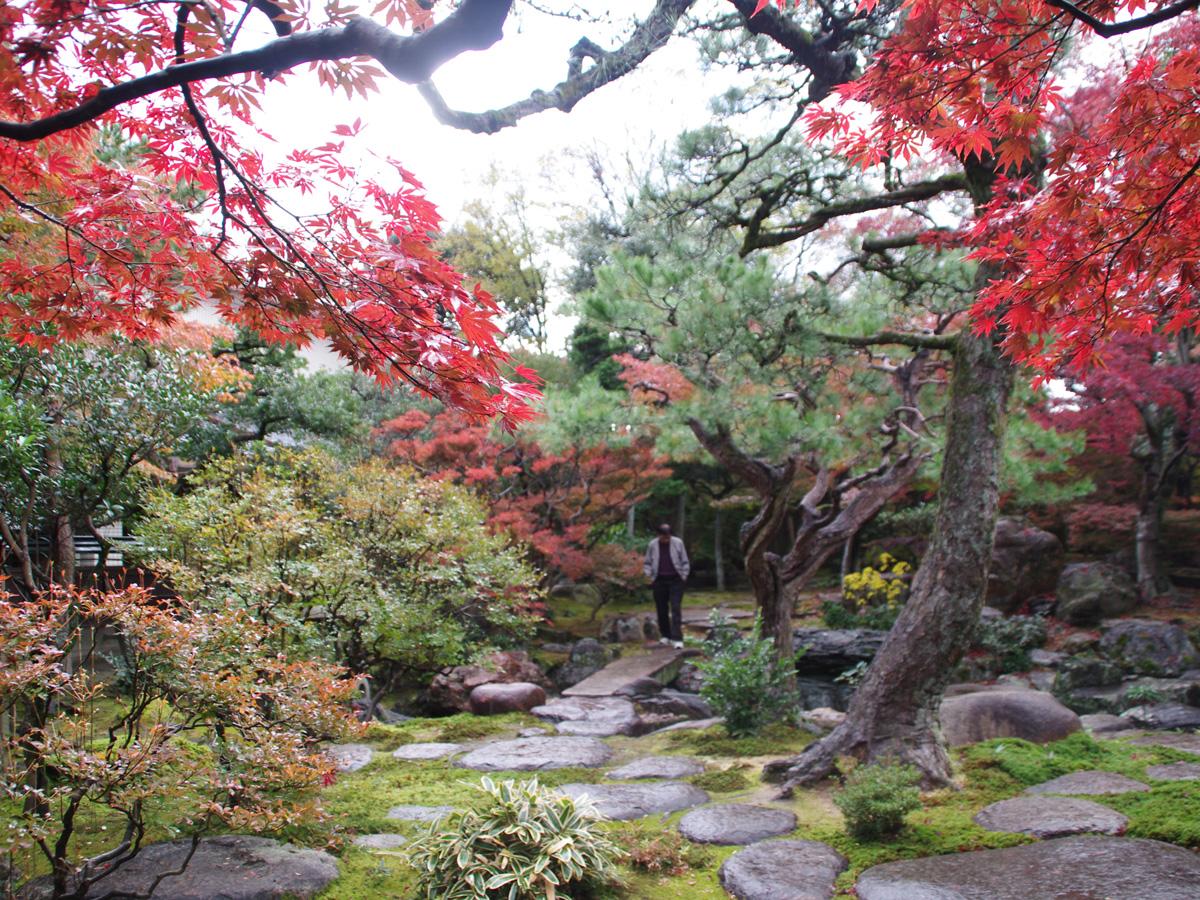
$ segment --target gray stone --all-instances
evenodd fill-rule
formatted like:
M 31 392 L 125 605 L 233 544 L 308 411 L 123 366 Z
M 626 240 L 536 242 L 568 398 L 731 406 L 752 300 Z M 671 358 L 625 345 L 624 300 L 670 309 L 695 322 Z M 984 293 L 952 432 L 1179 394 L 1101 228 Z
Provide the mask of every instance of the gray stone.
M 1200 780 L 1200 763 L 1184 762 L 1177 762 L 1173 763 L 1147 766 L 1146 775 L 1149 779 L 1172 781 L 1189 780 Z
M 458 711 L 470 711 L 470 693 L 481 684 L 522 682 L 536 684 L 546 687 L 553 686 L 539 666 L 523 651 L 494 651 L 476 665 L 465 665 L 445 669 L 434 676 L 425 694 L 425 702 L 433 708 Z
M 1134 609 L 1138 601 L 1136 588 L 1130 576 L 1122 569 L 1109 563 L 1090 562 L 1067 565 L 1062 571 L 1057 584 L 1055 613 L 1057 617 L 1074 625 L 1095 625 L 1105 618 L 1120 616 Z
M 637 712 L 631 701 L 620 697 L 561 697 L 531 709 L 532 714 L 548 721 L 557 723 L 558 732 L 565 735 L 579 735 L 597 737 L 634 733 L 639 724 Z
M 834 883 L 838 875 L 847 868 L 847 860 L 830 846 L 819 842 L 806 840 L 777 840 L 757 843 L 730 856 L 720 868 L 719 875 L 722 886 L 737 900 L 828 900 L 834 895 Z
M 445 806 L 398 805 L 389 809 L 385 817 L 390 820 L 411 821 L 427 823 L 438 821 L 454 811 L 453 807 Z
M 1149 786 L 1139 781 L 1117 773 L 1101 771 L 1079 771 L 1067 774 L 1027 788 L 1024 793 L 1031 794 L 1100 795 L 1149 791 Z
M 536 684 L 525 682 L 512 682 L 510 683 L 490 683 L 477 686 L 471 691 L 469 698 L 471 711 L 477 715 L 489 715 L 516 712 L 526 712 L 545 703 L 547 698 L 544 689 Z
M 621 696 L 633 699 L 641 699 L 647 696 L 660 693 L 664 690 L 664 685 L 653 678 L 643 677 L 637 678 L 623 686 L 615 692 L 615 696 Z
M 1041 594 L 1054 593 L 1063 562 L 1064 548 L 1056 536 L 1034 526 L 1025 520 L 1003 516 L 997 522 L 985 601 L 988 606 L 1006 613 L 1013 613 L 1026 601 Z
M 767 807 L 745 804 L 719 804 L 690 811 L 681 818 L 678 827 L 680 833 L 692 842 L 726 845 L 744 845 L 787 834 L 796 829 L 797 819 L 791 811 L 775 807 Z
M 1034 666 L 1049 668 L 1056 668 L 1069 658 L 1067 654 L 1060 652 L 1047 650 L 1042 648 L 1038 648 L 1030 651 L 1030 659 Z
M 1100 643 L 1100 649 L 1107 657 L 1127 671 L 1138 675 L 1175 676 L 1200 662 L 1200 655 L 1182 627 L 1170 623 L 1135 619 L 1119 621 L 1105 628 Z
M 1133 744 L 1145 746 L 1160 746 L 1200 755 L 1200 735 L 1175 733 L 1169 732 L 1138 737 L 1129 742 Z
M 1128 719 L 1109 713 L 1093 713 L 1080 716 L 1082 727 L 1091 734 L 1106 734 L 1125 731 L 1129 730 L 1132 724 Z
M 493 743 L 476 748 L 455 760 L 454 766 L 482 771 L 522 771 L 545 770 L 572 767 L 599 767 L 612 757 L 612 749 L 595 738 L 576 736 L 551 736 L 518 739 Z
M 681 666 L 678 674 L 674 680 L 670 683 L 672 687 L 682 692 L 695 694 L 699 693 L 704 681 L 703 674 L 695 664 L 685 661 Z
M 573 686 L 602 669 L 610 661 L 610 656 L 606 648 L 593 638 L 583 638 L 571 647 L 568 661 L 554 671 L 554 682 L 561 689 Z
M 601 720 L 597 721 L 589 720 L 569 720 L 558 723 L 556 729 L 559 734 L 566 735 L 600 738 L 618 735 L 630 735 L 635 733 L 639 721 L 636 717 L 631 723 Z
M 815 674 L 839 675 L 862 661 L 868 661 L 873 658 L 886 636 L 886 631 L 863 629 L 828 629 L 807 627 L 794 629 L 794 644 L 797 650 L 805 649 L 797 662 L 797 672 L 802 675 Z
M 1122 668 L 1109 661 L 1092 657 L 1076 657 L 1067 660 L 1060 665 L 1054 681 L 1054 692 L 1061 695 L 1067 694 L 1080 688 L 1105 687 L 1121 684 L 1125 676 Z
M 991 804 L 975 815 L 973 820 L 985 830 L 998 832 L 1027 834 L 1043 838 L 1089 833 L 1120 834 L 1124 832 L 1128 821 L 1124 815 L 1098 803 L 1066 797 L 1034 795 L 1017 797 Z
M 644 678 L 652 678 L 664 684 L 671 682 L 677 676 L 685 658 L 700 655 L 700 651 L 693 649 L 676 649 L 656 644 L 650 651 L 618 658 L 581 682 L 563 691 L 563 696 L 576 697 L 610 697 L 630 684 Z
M 1200 708 L 1177 703 L 1161 703 L 1130 708 L 1121 714 L 1132 723 L 1141 727 L 1158 730 L 1187 729 L 1200 727 Z
M 707 793 L 693 785 L 675 781 L 622 784 L 568 784 L 555 789 L 573 798 L 585 796 L 591 801 L 601 815 L 614 820 L 627 820 L 645 817 L 651 815 L 675 812 L 708 802 L 709 798 Z
M 637 701 L 638 710 L 643 715 L 667 715 L 690 719 L 704 719 L 713 717 L 713 711 L 709 704 L 697 695 L 667 689 L 653 695 L 639 697 Z
M 362 744 L 337 744 L 324 747 L 324 753 L 333 760 L 339 772 L 353 772 L 362 769 L 371 761 L 374 751 L 369 746 Z
M 338 876 L 337 861 L 324 851 L 302 848 L 263 837 L 230 835 L 201 839 L 182 874 L 170 874 L 161 880 L 153 894 L 154 900 L 279 900 L 286 898 L 305 900 L 318 894 Z M 91 887 L 85 895 L 90 900 L 118 894 L 126 896 L 145 896 L 159 874 L 181 870 L 191 848 L 190 839 L 148 845 L 132 859 Z M 21 897 L 41 899 L 52 897 L 52 885 L 48 879 L 41 879 L 22 890 Z
M 520 738 L 543 736 L 553 733 L 553 728 L 548 728 L 533 727 L 524 729 L 517 732 L 517 737 Z
M 696 720 L 691 720 L 680 722 L 664 727 L 653 733 L 663 733 L 684 730 L 702 730 L 719 725 L 723 724 L 725 720 L 724 717 L 715 717 L 710 719 Z
M 940 708 L 940 717 L 944 735 L 950 746 L 961 746 L 992 738 L 1015 737 L 1038 743 L 1046 743 L 1062 739 L 1081 729 L 1079 717 L 1048 694 L 1036 691 L 986 691 L 945 698 Z
M 700 774 L 706 769 L 702 761 L 686 757 L 674 756 L 654 756 L 634 760 L 619 768 L 607 773 L 608 777 L 621 780 L 644 779 L 678 779 Z
M 1200 857 L 1185 849 L 1157 841 L 1114 837 L 1070 837 L 1018 847 L 954 854 L 893 862 L 870 868 L 859 877 L 856 887 L 858 900 L 1101 900 L 1196 900 L 1200 895 Z
M 610 643 L 639 643 L 649 640 L 657 640 L 660 636 L 656 615 L 652 613 L 610 616 L 604 620 L 599 629 L 599 638 Z
M 353 841 L 353 845 L 362 849 L 375 850 L 392 850 L 400 847 L 408 842 L 408 838 L 403 835 L 391 833 L 382 833 L 380 834 L 368 834 L 356 836 Z
M 419 761 L 441 759 L 464 750 L 463 745 L 454 743 L 427 742 L 429 743 L 415 743 L 404 745 L 393 751 L 392 756 L 397 759 L 408 761 Z

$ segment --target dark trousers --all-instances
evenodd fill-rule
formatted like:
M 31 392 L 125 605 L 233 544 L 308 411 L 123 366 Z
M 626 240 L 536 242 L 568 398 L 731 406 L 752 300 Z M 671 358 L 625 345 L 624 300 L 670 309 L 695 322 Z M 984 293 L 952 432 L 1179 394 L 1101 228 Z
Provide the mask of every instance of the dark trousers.
M 659 630 L 663 637 L 678 641 L 682 640 L 681 606 L 684 589 L 684 581 L 676 574 L 675 576 L 657 576 L 653 582 L 652 589 L 657 611 Z

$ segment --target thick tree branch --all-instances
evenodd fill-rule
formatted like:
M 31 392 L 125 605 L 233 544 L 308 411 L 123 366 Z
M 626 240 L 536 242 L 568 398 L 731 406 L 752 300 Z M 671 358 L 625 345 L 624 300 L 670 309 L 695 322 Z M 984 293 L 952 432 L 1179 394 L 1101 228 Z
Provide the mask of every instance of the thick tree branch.
M 502 29 L 513 0 L 464 0 L 457 10 L 440 23 L 415 35 L 400 35 L 365 18 L 354 18 L 344 26 L 297 33 L 272 41 L 260 48 L 180 64 L 103 89 L 76 107 L 30 122 L 0 121 L 0 137 L 21 141 L 34 141 L 90 122 L 118 106 L 175 87 L 204 80 L 252 72 L 278 73 L 305 63 L 345 59 L 360 56 L 372 57 L 397 79 L 410 83 L 425 82 L 441 64 L 467 51 L 486 49 L 502 37 Z
M 731 0 L 742 16 L 745 28 L 752 34 L 768 37 L 792 54 L 797 63 L 811 72 L 813 79 L 809 86 L 810 101 L 818 102 L 826 97 L 834 87 L 851 79 L 855 71 L 855 53 L 851 50 L 831 50 L 819 46 L 812 36 L 792 18 L 769 6 L 755 13 L 756 0 Z
M 928 230 L 883 237 L 867 238 L 862 241 L 862 250 L 867 253 L 882 253 L 887 251 L 919 246 L 928 235 L 942 233 L 949 233 L 949 229 L 941 228 L 933 228 Z
M 697 418 L 688 418 L 687 424 L 703 447 L 731 472 L 738 476 L 764 497 L 771 497 L 786 491 L 794 476 L 796 460 L 792 457 L 782 466 L 774 466 L 760 459 L 750 456 L 735 444 L 731 435 L 726 428 L 717 428 L 714 432 L 708 430 Z
M 817 231 L 836 218 L 900 206 L 908 203 L 928 200 L 947 192 L 965 190 L 967 186 L 966 177 L 961 173 L 953 173 L 928 181 L 918 183 L 880 194 L 831 203 L 817 209 L 802 221 L 767 232 L 760 230 L 766 216 L 754 216 L 748 225 L 741 252 L 745 256 L 754 250 L 780 246 Z
M 1067 0 L 1045 0 L 1047 5 L 1063 11 L 1092 30 L 1096 34 L 1105 38 L 1115 37 L 1157 25 L 1195 9 L 1200 5 L 1200 0 L 1182 0 L 1142 16 L 1120 22 L 1106 23 Z
M 860 348 L 884 345 L 896 345 L 919 349 L 942 350 L 953 350 L 957 345 L 957 335 L 921 334 L 884 330 L 873 335 L 863 336 L 840 335 L 827 333 L 818 333 L 819 337 L 830 342 Z
M 535 91 L 528 97 L 502 108 L 480 112 L 467 112 L 451 109 L 431 82 L 423 84 L 418 88 L 438 119 L 444 124 L 475 133 L 491 134 L 515 125 L 525 117 L 552 109 L 568 112 L 586 96 L 636 69 L 642 62 L 666 43 L 683 15 L 696 0 L 658 0 L 653 10 L 638 25 L 625 43 L 611 52 L 605 52 L 587 38 L 581 39 L 572 49 L 568 62 L 568 78 L 548 91 Z M 584 58 L 594 62 L 586 71 L 582 71 Z

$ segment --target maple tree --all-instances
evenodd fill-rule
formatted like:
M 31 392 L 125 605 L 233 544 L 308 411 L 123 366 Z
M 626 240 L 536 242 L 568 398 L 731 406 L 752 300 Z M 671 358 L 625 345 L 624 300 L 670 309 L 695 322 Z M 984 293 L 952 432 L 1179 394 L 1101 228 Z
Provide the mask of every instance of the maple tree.
M 338 126 L 333 139 L 312 148 L 295 148 L 278 162 L 267 159 L 258 113 L 272 84 L 292 78 L 291 70 L 309 63 L 326 89 L 367 94 L 385 73 L 408 82 L 422 82 L 445 60 L 496 41 L 511 4 L 502 0 L 468 0 L 440 21 L 416 1 L 389 0 L 371 9 L 388 24 L 380 24 L 347 5 L 312 6 L 304 0 L 276 2 L 142 3 L 114 7 L 56 0 L 6 3 L 0 17 L 0 203 L 6 240 L 0 263 L 0 321 L 7 337 L 39 347 L 89 334 L 121 333 L 132 339 L 155 338 L 184 312 L 204 304 L 273 342 L 301 345 L 323 338 L 352 366 L 385 382 L 404 380 L 476 416 L 498 415 L 511 424 L 531 416 L 532 372 L 509 373 L 499 344 L 498 305 L 484 290 L 471 290 L 433 248 L 440 220 L 414 176 L 392 159 L 386 180 L 362 177 L 342 162 L 342 154 L 363 123 Z M 114 134 L 126 145 L 123 160 L 96 153 L 98 142 Z M 317 199 L 318 212 L 296 212 L 289 207 L 295 194 Z M 253 31 L 256 20 L 271 26 L 274 38 L 255 47 Z

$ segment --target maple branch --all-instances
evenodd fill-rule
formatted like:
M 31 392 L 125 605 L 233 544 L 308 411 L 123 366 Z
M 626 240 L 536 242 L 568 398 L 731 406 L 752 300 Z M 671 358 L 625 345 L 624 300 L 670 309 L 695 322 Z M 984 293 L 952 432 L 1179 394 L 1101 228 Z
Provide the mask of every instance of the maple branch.
M 375 59 L 398 80 L 410 83 L 425 82 L 441 64 L 467 51 L 485 49 L 499 40 L 513 0 L 464 0 L 454 13 L 433 27 L 413 35 L 399 35 L 367 18 L 355 17 L 342 26 L 297 33 L 270 42 L 259 48 L 183 63 L 104 88 L 75 107 L 29 122 L 0 121 L 0 137 L 24 142 L 35 141 L 87 123 L 121 105 L 175 87 L 204 80 L 252 72 L 278 73 L 306 63 L 367 56 Z
M 869 336 L 840 335 L 828 333 L 817 333 L 818 337 L 831 342 L 853 347 L 862 348 L 883 345 L 897 345 L 918 349 L 941 350 L 953 350 L 957 345 L 957 335 L 920 334 L 885 330 Z
M 817 209 L 802 221 L 765 233 L 761 229 L 765 216 L 754 215 L 746 224 L 747 229 L 740 252 L 744 257 L 754 250 L 780 246 L 821 229 L 830 221 L 836 218 L 889 208 L 930 199 L 946 192 L 967 190 L 967 176 L 959 172 L 876 195 L 831 203 Z M 773 205 L 775 197 L 764 197 L 760 205 Z
M 1080 8 L 1067 0 L 1045 0 L 1047 5 L 1065 12 L 1070 16 L 1088 27 L 1096 34 L 1105 38 L 1119 36 L 1156 25 L 1195 9 L 1200 5 L 1200 0 L 1182 0 L 1139 17 L 1120 22 L 1106 23 Z
M 418 90 L 442 124 L 480 134 L 491 134 L 515 125 L 525 117 L 552 109 L 568 112 L 586 96 L 636 69 L 646 58 L 666 44 L 679 21 L 696 0 L 657 0 L 655 7 L 637 26 L 626 42 L 615 50 L 606 52 L 585 37 L 575 44 L 568 59 L 568 77 L 549 91 L 536 90 L 528 97 L 501 108 L 476 113 L 451 109 L 432 82 L 420 83 Z M 582 70 L 584 59 L 591 59 L 594 63 L 586 72 Z

